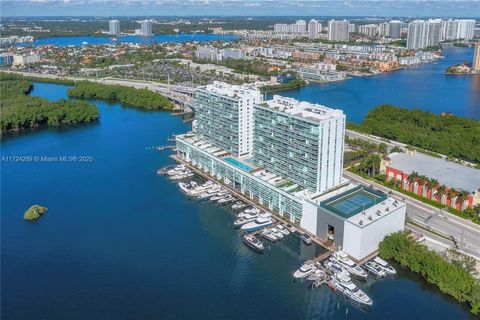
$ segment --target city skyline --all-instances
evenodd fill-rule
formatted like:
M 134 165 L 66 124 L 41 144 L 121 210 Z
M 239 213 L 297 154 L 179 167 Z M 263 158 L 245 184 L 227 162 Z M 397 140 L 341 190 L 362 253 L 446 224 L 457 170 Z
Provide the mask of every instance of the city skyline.
M 383 0 L 319 1 L 298 1 L 294 3 L 287 1 L 275 1 L 275 6 L 272 6 L 273 2 L 269 0 L 253 1 L 249 0 L 245 1 L 229 0 L 231 1 L 209 0 L 200 1 L 194 0 L 181 3 L 170 0 L 128 0 L 124 1 L 92 0 L 26 0 L 18 1 L 6 0 L 1 2 L 2 16 L 115 16 L 213 16 L 217 15 L 236 16 L 361 16 L 400 17 L 416 18 L 421 17 L 476 17 L 480 11 L 480 1 L 421 1 L 405 0 L 401 1 Z

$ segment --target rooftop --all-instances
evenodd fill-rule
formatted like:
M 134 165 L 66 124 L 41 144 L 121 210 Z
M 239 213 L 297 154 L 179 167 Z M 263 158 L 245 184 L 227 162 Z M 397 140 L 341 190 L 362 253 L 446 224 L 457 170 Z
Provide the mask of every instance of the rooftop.
M 446 160 L 430 156 L 418 152 L 414 154 L 410 153 L 393 153 L 389 155 L 390 161 L 389 167 L 391 167 L 402 171 L 408 174 L 415 170 L 420 175 L 424 175 L 430 178 L 437 179 L 441 185 L 444 185 L 469 192 L 474 192 L 480 189 L 480 170 L 468 167 L 457 163 L 446 161 Z
M 335 118 L 345 117 L 342 110 L 329 108 L 318 104 L 314 104 L 309 102 L 303 101 L 299 101 L 295 99 L 278 95 L 274 95 L 273 99 L 265 101 L 264 103 L 260 104 L 261 106 L 271 108 L 289 115 L 298 117 L 310 120 L 316 122 L 320 122 L 324 120 Z
M 213 84 L 206 85 L 206 86 L 202 88 L 206 91 L 218 94 L 223 96 L 234 97 L 239 97 L 257 95 L 261 99 L 261 94 L 259 90 L 255 86 L 246 84 L 244 85 L 234 85 L 223 82 L 218 81 L 214 81 Z

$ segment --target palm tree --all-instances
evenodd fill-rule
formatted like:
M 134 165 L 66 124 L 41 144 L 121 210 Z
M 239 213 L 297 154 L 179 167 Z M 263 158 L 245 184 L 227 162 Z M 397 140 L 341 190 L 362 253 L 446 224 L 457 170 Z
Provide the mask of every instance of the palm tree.
M 433 179 L 429 179 L 427 183 L 427 191 L 432 191 L 430 195 L 430 200 L 433 196 L 433 192 L 432 190 L 437 188 L 439 184 L 438 180 L 431 178 Z
M 410 185 L 414 185 L 414 183 L 418 180 L 419 176 L 417 172 L 413 171 L 412 172 L 406 179 L 406 180 L 409 184 Z M 412 190 L 413 192 L 413 187 Z
M 448 199 L 450 199 L 450 206 L 452 206 L 453 200 L 457 195 L 458 194 L 457 190 L 453 189 L 455 188 L 450 188 L 447 194 Z
M 429 180 L 425 175 L 420 175 L 418 179 L 418 183 L 423 187 L 424 187 Z M 424 193 L 424 190 L 425 188 L 422 188 L 422 197 Z
M 435 194 L 436 198 L 440 200 L 440 204 L 442 202 L 442 198 L 446 193 L 447 187 L 444 185 L 442 185 L 438 187 Z
M 464 204 L 467 199 L 468 199 L 469 194 L 470 193 L 464 190 L 462 190 L 458 193 L 456 203 L 459 204 L 460 204 L 460 210 L 463 210 Z

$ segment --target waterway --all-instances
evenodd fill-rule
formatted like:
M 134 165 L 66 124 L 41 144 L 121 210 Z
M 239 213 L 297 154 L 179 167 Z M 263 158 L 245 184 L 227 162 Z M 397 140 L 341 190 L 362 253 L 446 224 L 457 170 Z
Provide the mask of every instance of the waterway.
M 149 36 L 133 35 L 122 35 L 115 37 L 109 37 L 103 36 L 99 37 L 91 36 L 76 36 L 54 37 L 36 39 L 33 43 L 24 43 L 18 44 L 23 46 L 32 44 L 36 46 L 45 45 L 54 45 L 62 47 L 67 46 L 80 46 L 86 44 L 92 45 L 99 44 L 135 43 L 148 44 L 169 42 L 174 43 L 189 42 L 194 41 L 198 42 L 219 41 L 219 40 L 226 41 L 232 41 L 238 38 L 232 35 L 197 34 L 186 34 L 180 33 L 178 34 L 161 34 Z
M 375 302 L 371 310 L 363 311 L 353 307 L 340 296 L 326 288 L 310 290 L 303 283 L 293 283 L 291 274 L 302 262 L 316 254 L 314 247 L 306 247 L 295 237 L 290 237 L 279 244 L 271 245 L 263 255 L 255 254 L 242 243 L 236 230 L 232 226 L 233 216 L 229 210 L 208 204 L 201 204 L 186 198 L 175 184 L 155 175 L 155 170 L 171 162 L 167 152 L 159 152 L 147 147 L 168 144 L 167 139 L 171 134 L 187 131 L 191 127 L 179 118 L 160 112 L 145 112 L 123 105 L 94 101 L 101 111 L 100 122 L 66 129 L 40 129 L 16 136 L 4 137 L 1 143 L 2 156 L 38 156 L 40 161 L 1 162 L 1 319 L 288 319 L 471 319 L 468 310 L 410 272 L 399 269 L 397 278 L 377 282 L 370 281 L 362 286 Z M 54 100 L 66 97 L 67 86 L 41 83 L 35 83 L 31 94 Z M 29 223 L 23 220 L 23 213 L 32 203 L 47 206 L 49 210 L 39 221 Z M 56 157 L 91 157 L 93 161 L 58 162 L 41 160 L 41 156 Z
M 347 116 L 347 121 L 354 122 L 361 122 L 369 110 L 381 104 L 390 104 L 409 109 L 417 108 L 438 114 L 442 112 L 451 112 L 456 115 L 480 120 L 480 75 L 445 75 L 444 71 L 449 66 L 473 60 L 474 49 L 449 47 L 442 52 L 445 58 L 431 63 L 426 63 L 396 71 L 368 77 L 356 77 L 345 81 L 323 84 L 313 84 L 297 89 L 281 92 L 282 95 L 313 102 L 335 108 L 343 109 Z

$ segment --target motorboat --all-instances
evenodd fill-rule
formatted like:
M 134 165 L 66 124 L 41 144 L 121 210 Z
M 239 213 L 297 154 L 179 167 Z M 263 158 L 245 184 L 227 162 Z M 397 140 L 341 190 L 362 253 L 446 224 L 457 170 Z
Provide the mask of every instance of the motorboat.
M 213 185 L 213 186 L 204 192 L 197 196 L 197 199 L 202 201 L 210 199 L 210 198 L 218 193 L 222 189 L 221 186 L 217 185 Z
M 302 279 L 306 278 L 316 271 L 317 269 L 314 262 L 315 261 L 309 260 L 302 264 L 302 266 L 293 273 L 293 277 L 296 279 Z
M 396 275 L 397 272 L 396 271 L 391 265 L 384 260 L 377 256 L 373 260 L 373 262 L 377 263 L 384 271 L 387 275 Z
M 286 227 L 290 232 L 291 233 L 295 233 L 296 231 L 296 230 L 291 224 L 287 224 Z
M 205 192 L 214 186 L 213 182 L 212 181 L 208 181 L 203 184 L 194 188 L 189 192 L 187 194 L 188 196 L 195 197 Z
M 166 175 L 173 176 L 179 174 L 187 169 L 185 165 L 181 164 L 174 167 L 174 168 L 167 171 L 166 170 Z
M 189 172 L 185 171 L 185 172 L 180 173 L 176 175 L 170 176 L 169 177 L 170 180 L 182 180 L 193 176 L 195 175 L 191 172 Z
M 235 199 L 232 195 L 228 195 L 228 196 L 223 198 L 219 200 L 218 199 L 218 204 L 224 205 L 222 204 L 227 204 L 235 200 Z
M 325 269 L 330 273 L 332 274 L 339 273 L 344 273 L 348 275 L 349 274 L 342 265 L 341 265 L 334 260 L 328 260 L 324 262 Z
M 178 185 L 181 191 L 185 193 L 187 193 L 191 191 L 191 190 L 197 186 L 197 183 L 194 181 L 192 181 L 188 183 L 184 182 L 179 182 Z
M 290 234 L 291 233 L 287 230 L 288 229 L 281 224 L 278 224 L 276 227 L 282 234 L 286 236 Z
M 367 295 L 353 283 L 348 275 L 344 273 L 336 273 L 332 279 L 332 283 L 334 288 L 345 295 L 345 296 L 353 301 L 363 305 L 370 306 L 374 303 L 373 302 L 368 295 Z
M 246 204 L 241 201 L 238 201 L 236 202 L 230 207 L 234 210 L 239 210 L 244 208 L 248 205 Z
M 267 226 L 273 223 L 274 222 L 270 214 L 261 213 L 258 216 L 255 220 L 247 223 L 241 226 L 241 230 L 248 232 L 252 232 Z
M 306 280 L 316 282 L 320 282 L 318 281 L 325 280 L 327 277 L 327 275 L 324 270 L 319 269 L 317 268 L 314 272 L 307 277 Z
M 239 228 L 245 224 L 251 222 L 252 222 L 258 217 L 255 217 L 249 218 L 241 217 L 234 221 L 234 226 L 235 228 Z
M 251 207 L 246 209 L 242 212 L 249 213 L 258 213 L 256 214 L 260 213 L 260 209 L 259 209 L 256 207 Z
M 386 276 L 386 272 L 384 271 L 382 267 L 372 260 L 368 261 L 364 264 L 364 267 L 367 271 L 368 272 L 372 274 L 377 278 L 382 278 Z
M 263 252 L 264 248 L 263 242 L 256 238 L 256 236 L 252 234 L 246 234 L 242 236 L 242 239 L 245 244 L 254 250 L 258 251 L 259 252 Z
M 301 238 L 301 240 L 305 243 L 303 244 L 310 245 L 312 244 L 312 240 L 310 236 L 307 234 L 302 234 L 300 238 Z
M 237 218 L 248 218 L 246 219 L 252 218 L 256 218 L 258 215 L 258 213 L 248 213 L 242 212 L 237 215 Z
M 229 196 L 231 195 L 228 192 L 224 191 L 225 192 L 220 192 L 214 195 L 210 198 L 210 201 L 214 202 L 218 202 L 220 200 Z
M 339 263 L 352 275 L 356 277 L 365 279 L 367 278 L 367 274 L 364 269 L 363 269 L 352 260 L 350 259 L 346 253 L 342 251 L 337 251 L 339 252 L 334 253 L 333 258 Z
M 263 229 L 261 233 L 262 237 L 263 237 L 268 240 L 274 242 L 278 240 L 278 239 L 273 233 L 270 229 L 266 228 L 264 229 Z
M 283 232 L 282 234 L 276 227 L 272 227 L 274 228 L 271 228 L 271 232 L 279 239 L 277 240 L 280 240 L 284 238 Z

